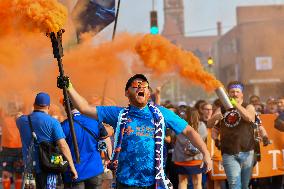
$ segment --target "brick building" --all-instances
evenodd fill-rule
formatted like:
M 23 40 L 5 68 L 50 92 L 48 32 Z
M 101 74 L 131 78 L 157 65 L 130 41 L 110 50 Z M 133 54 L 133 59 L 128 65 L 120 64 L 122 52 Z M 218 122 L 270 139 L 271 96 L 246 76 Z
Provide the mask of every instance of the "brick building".
M 237 7 L 237 25 L 231 30 L 225 34 L 217 41 L 214 49 L 218 70 L 218 77 L 222 82 L 226 84 L 231 80 L 240 80 L 246 85 L 246 93 L 249 96 L 253 94 L 260 95 L 263 101 L 264 100 L 271 96 L 277 97 L 284 95 L 284 76 L 283 72 L 284 68 L 284 6 L 280 5 L 273 5 L 269 6 L 259 6 Z

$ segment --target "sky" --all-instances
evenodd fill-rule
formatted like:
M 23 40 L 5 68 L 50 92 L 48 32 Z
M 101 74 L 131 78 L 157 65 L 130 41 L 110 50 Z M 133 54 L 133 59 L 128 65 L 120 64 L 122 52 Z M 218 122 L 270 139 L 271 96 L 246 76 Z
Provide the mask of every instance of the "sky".
M 259 5 L 284 4 L 284 0 L 184 0 L 185 31 L 184 32 L 186 36 L 217 35 L 216 26 L 216 22 L 221 20 L 223 28 L 223 32 L 230 30 L 236 23 L 236 7 L 238 6 Z M 121 4 L 120 9 L 118 25 L 118 31 L 126 31 L 132 33 L 148 33 L 150 29 L 149 23 L 150 17 L 149 15 L 151 10 L 153 9 L 153 0 L 121 0 Z M 163 9 L 163 0 L 154 0 L 154 9 L 158 11 L 159 26 L 160 30 L 163 26 L 164 22 Z

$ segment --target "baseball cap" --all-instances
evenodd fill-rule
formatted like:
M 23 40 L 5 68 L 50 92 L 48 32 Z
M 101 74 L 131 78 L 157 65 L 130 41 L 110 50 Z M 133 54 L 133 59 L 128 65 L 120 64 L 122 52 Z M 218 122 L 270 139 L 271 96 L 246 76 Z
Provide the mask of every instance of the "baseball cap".
M 178 107 L 183 106 L 187 106 L 187 103 L 184 101 L 179 101 L 178 103 Z
M 142 79 L 142 80 L 147 82 L 149 84 L 148 80 L 147 80 L 146 76 L 145 76 L 142 74 L 136 74 L 130 78 L 129 79 L 126 84 L 125 89 L 125 91 L 130 87 L 132 82 L 137 79 Z
M 40 106 L 44 107 L 45 106 L 49 106 L 50 104 L 50 97 L 47 93 L 41 92 L 37 94 L 35 100 L 34 104 Z

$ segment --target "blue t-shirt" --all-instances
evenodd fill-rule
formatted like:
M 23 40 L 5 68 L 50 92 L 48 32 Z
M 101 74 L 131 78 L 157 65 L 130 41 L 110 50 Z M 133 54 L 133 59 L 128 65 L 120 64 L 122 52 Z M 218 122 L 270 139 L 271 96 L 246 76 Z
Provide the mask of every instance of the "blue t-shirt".
M 65 138 L 65 136 L 62 130 L 60 123 L 55 119 L 49 115 L 43 112 L 39 111 L 34 111 L 31 115 L 30 114 L 31 118 L 32 125 L 37 137 L 37 142 L 39 143 L 43 141 L 46 141 L 52 143 L 64 138 Z M 28 116 L 24 115 L 20 117 L 15 121 L 20 132 L 22 144 L 23 159 L 26 163 L 28 153 L 28 149 L 31 143 L 32 137 L 32 136 L 28 120 Z M 34 156 L 36 164 L 36 172 L 40 174 L 41 170 L 39 165 L 38 146 L 36 142 L 35 147 L 35 152 Z
M 102 173 L 103 171 L 102 159 L 98 150 L 98 145 L 97 140 L 89 133 L 82 128 L 78 123 L 78 122 L 86 128 L 96 136 L 96 138 L 99 136 L 99 125 L 97 120 L 88 117 L 77 112 L 73 114 L 74 118 L 74 129 L 76 134 L 79 152 L 80 154 L 80 164 L 75 163 L 75 167 L 77 171 L 78 175 L 78 179 L 75 181 L 78 182 L 96 176 Z M 72 157 L 75 161 L 75 157 L 74 146 L 72 140 L 72 136 L 70 131 L 69 124 L 68 120 L 63 121 L 61 124 L 64 132 L 66 136 L 66 140 L 69 146 L 71 151 Z M 64 182 L 72 182 L 72 180 L 70 172 L 65 173 Z
M 117 171 L 117 180 L 121 183 L 131 186 L 149 186 L 155 184 L 155 143 L 154 139 L 155 127 L 152 113 L 150 111 L 148 105 L 142 109 L 136 108 L 138 107 L 131 106 L 129 111 L 127 128 L 125 130 L 122 143 L 122 148 L 118 158 L 119 163 Z M 163 107 L 158 107 L 164 117 L 165 121 L 166 127 L 174 130 L 176 134 L 180 134 L 186 127 L 188 125 L 186 121 L 181 118 L 171 111 Z M 118 118 L 120 112 L 123 108 L 122 107 L 106 106 L 98 106 L 97 110 L 99 121 L 107 123 L 115 127 L 117 126 Z

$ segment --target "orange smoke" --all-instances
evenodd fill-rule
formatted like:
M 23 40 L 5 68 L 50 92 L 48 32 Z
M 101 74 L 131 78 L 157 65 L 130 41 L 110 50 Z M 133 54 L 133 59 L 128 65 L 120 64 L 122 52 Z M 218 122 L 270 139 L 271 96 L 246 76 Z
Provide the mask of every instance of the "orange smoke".
M 149 67 L 160 73 L 164 73 L 178 70 L 181 75 L 204 85 L 210 90 L 221 84 L 211 75 L 204 71 L 197 58 L 190 53 L 182 51 L 162 38 L 157 36 L 156 37 L 136 35 L 122 34 L 116 36 L 116 40 L 98 44 L 94 44 L 93 39 L 87 36 L 81 44 L 74 47 L 64 45 L 64 53 L 63 62 L 65 74 L 71 77 L 71 80 L 76 89 L 88 100 L 92 101 L 94 96 L 107 99 L 114 99 L 115 103 L 121 105 L 126 105 L 127 99 L 124 95 L 124 87 L 126 82 L 129 77 L 139 70 L 137 65 L 141 66 L 143 64 L 137 53 L 142 57 L 146 67 Z M 53 57 L 50 39 L 39 33 L 30 33 L 26 31 L 46 32 L 57 31 L 62 28 L 66 17 L 66 12 L 65 8 L 54 0 L 0 0 L 0 16 L 2 20 L 0 23 L 0 35 L 1 39 L 0 44 L 0 104 L 5 103 L 5 101 L 12 100 L 18 96 L 22 97 L 29 107 L 32 105 L 36 93 L 44 91 L 50 94 L 52 103 L 58 104 L 58 100 L 62 95 L 62 91 L 56 87 L 56 78 L 59 74 L 56 60 Z M 67 42 L 65 33 L 63 36 L 63 42 Z
M 73 84 L 78 91 L 89 100 L 92 101 L 93 96 L 97 95 L 100 96 L 104 96 L 115 100 L 115 103 L 122 104 L 126 103 L 127 99 L 124 95 L 124 87 L 127 80 L 133 73 L 130 68 L 135 62 L 139 61 L 138 57 L 135 51 L 135 46 L 138 40 L 142 37 L 138 35 L 118 34 L 114 41 L 110 41 L 95 45 L 89 35 L 84 37 L 83 43 L 65 52 L 65 56 L 63 58 L 65 73 L 70 76 Z
M 61 92 L 55 88 L 56 80 L 52 78 L 52 74 L 46 72 L 46 70 L 51 70 L 51 72 L 56 72 L 57 65 L 51 63 L 54 61 L 52 53 L 51 42 L 45 35 L 46 32 L 57 31 L 62 28 L 65 22 L 67 14 L 67 9 L 55 0 L 0 0 L 0 15 L 1 19 L 0 26 L 0 35 L 1 39 L 0 44 L 0 106 L 5 107 L 5 104 L 10 101 L 15 101 L 20 104 L 24 103 L 28 105 L 27 110 L 31 110 L 30 106 L 32 106 L 35 94 L 41 91 L 48 92 L 53 97 Z M 53 82 L 53 88 L 46 86 L 43 84 L 45 80 L 49 80 L 49 82 Z
M 144 62 L 145 66 L 151 68 L 155 72 L 159 74 L 173 72 L 177 72 L 183 77 L 188 80 L 192 81 L 203 86 L 206 91 L 212 91 L 221 86 L 222 86 L 221 82 L 218 80 L 211 74 L 205 71 L 203 67 L 198 58 L 191 53 L 181 49 L 176 46 L 172 44 L 165 38 L 159 35 L 152 35 L 148 34 L 143 37 L 136 45 L 136 50 L 139 55 Z
M 67 9 L 63 5 L 59 3 L 55 0 L 1 0 L 0 5 L 0 14 L 1 18 L 0 29 L 0 34 L 5 34 L 10 32 L 14 30 L 19 30 L 36 31 L 46 33 L 59 31 L 64 25 L 66 21 L 67 15 Z

